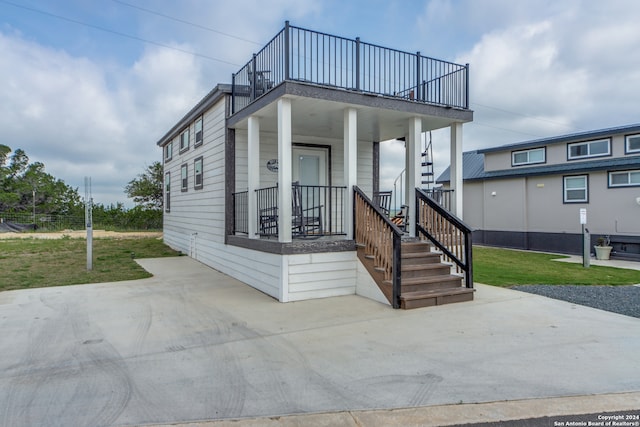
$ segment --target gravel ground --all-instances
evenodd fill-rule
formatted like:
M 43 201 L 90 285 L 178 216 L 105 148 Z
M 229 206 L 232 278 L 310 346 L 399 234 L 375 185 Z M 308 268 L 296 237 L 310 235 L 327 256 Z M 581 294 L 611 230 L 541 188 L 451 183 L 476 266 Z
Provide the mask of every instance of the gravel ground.
M 566 285 L 518 285 L 510 288 L 517 290 L 544 296 L 594 308 L 634 317 L 640 318 L 640 286 L 588 286 Z

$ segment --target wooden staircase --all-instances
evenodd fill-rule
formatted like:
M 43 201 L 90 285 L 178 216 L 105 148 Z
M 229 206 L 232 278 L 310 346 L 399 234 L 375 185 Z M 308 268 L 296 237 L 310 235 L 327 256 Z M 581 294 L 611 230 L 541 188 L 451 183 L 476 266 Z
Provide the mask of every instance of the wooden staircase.
M 401 285 L 400 308 L 409 309 L 439 305 L 473 300 L 474 289 L 465 287 L 462 283 L 463 277 L 451 274 L 451 264 L 441 263 L 441 253 L 432 251 L 432 247 L 428 242 L 412 240 L 402 241 L 401 248 Z M 359 247 L 358 252 L 358 257 L 388 300 L 392 305 L 392 280 L 384 280 L 383 269 L 375 265 L 374 257 L 365 253 L 364 247 Z

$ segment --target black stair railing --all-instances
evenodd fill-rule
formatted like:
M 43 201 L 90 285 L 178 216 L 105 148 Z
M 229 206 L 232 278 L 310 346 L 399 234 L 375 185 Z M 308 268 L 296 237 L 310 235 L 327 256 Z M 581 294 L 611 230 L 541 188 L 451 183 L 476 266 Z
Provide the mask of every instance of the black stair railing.
M 417 220 L 416 227 L 416 233 L 430 241 L 443 253 L 444 260 L 455 263 L 457 273 L 463 273 L 466 288 L 473 288 L 472 240 L 472 230 L 458 218 L 439 204 L 422 190 L 416 188 L 416 209 L 415 216 Z
M 360 188 L 354 185 L 354 226 L 356 243 L 364 247 L 365 253 L 373 257 L 375 267 L 382 270 L 385 281 L 392 281 L 392 308 L 400 308 L 401 284 L 401 239 L 402 233 L 398 227 L 390 221 L 388 217 L 366 195 Z

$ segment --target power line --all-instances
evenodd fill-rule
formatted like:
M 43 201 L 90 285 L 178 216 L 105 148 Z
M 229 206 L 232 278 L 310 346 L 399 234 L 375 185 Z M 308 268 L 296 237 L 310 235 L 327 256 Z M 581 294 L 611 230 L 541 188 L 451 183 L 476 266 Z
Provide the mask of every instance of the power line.
M 240 67 L 240 65 L 224 60 L 206 55 L 157 42 L 146 39 L 106 28 L 59 15 L 48 12 L 38 9 L 18 4 L 5 0 L 0 0 L 0 2 L 19 8 L 42 14 L 48 16 L 69 22 L 88 27 L 138 41 L 177 51 L 198 57 Z
M 524 132 L 519 131 L 500 127 L 486 124 L 474 120 L 474 121 L 470 123 L 470 124 L 483 126 L 499 130 L 511 132 L 529 136 L 537 138 L 543 138 L 543 136 Z
M 231 34 L 227 33 L 205 26 L 192 22 L 178 18 L 155 11 L 132 4 L 119 0 L 112 0 L 113 2 L 132 8 L 167 19 L 191 26 L 225 36 L 249 43 L 256 44 L 254 45 L 262 46 L 262 44 L 260 43 Z
M 510 114 L 528 118 L 560 126 L 570 129 L 573 129 L 573 127 L 569 125 L 538 117 L 516 112 L 503 109 L 483 104 L 477 103 L 471 103 L 471 104 L 498 111 Z

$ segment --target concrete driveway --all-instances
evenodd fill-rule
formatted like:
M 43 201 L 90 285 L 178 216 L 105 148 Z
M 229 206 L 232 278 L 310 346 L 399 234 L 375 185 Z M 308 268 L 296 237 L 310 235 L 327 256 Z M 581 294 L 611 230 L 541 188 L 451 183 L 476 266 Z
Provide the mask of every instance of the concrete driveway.
M 640 391 L 640 320 L 520 292 L 479 285 L 474 302 L 407 311 L 394 310 L 373 301 L 355 296 L 282 304 L 241 283 L 186 257 L 139 260 L 156 277 L 137 281 L 0 292 L 0 426 L 72 426 L 129 425 L 354 410 L 379 409 Z

